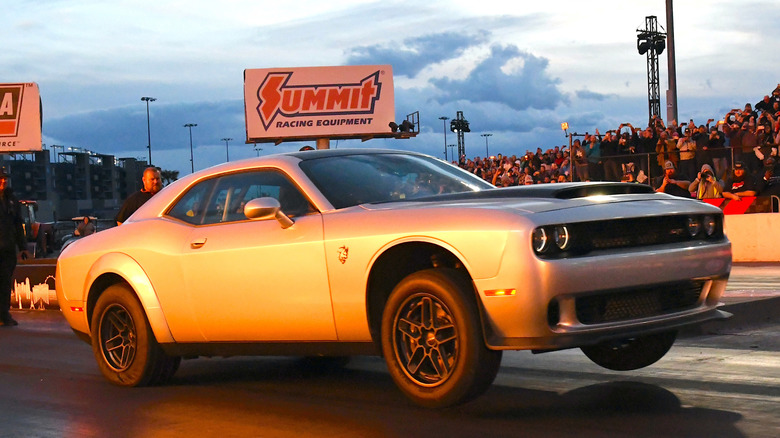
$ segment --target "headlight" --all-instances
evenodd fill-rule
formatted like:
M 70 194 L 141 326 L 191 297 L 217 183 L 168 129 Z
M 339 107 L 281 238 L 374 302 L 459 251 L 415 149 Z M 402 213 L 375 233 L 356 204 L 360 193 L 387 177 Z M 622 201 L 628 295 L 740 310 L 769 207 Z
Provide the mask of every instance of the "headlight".
M 538 253 L 542 253 L 546 251 L 548 247 L 548 237 L 546 232 L 544 228 L 539 227 L 533 230 L 532 237 L 532 244 L 534 251 Z
M 553 239 L 556 245 L 560 250 L 564 250 L 568 249 L 571 240 L 568 228 L 564 225 L 559 225 L 554 228 L 553 233 Z
M 712 236 L 715 232 L 717 227 L 717 223 L 715 219 L 715 217 L 708 215 L 706 217 L 705 215 L 703 222 L 704 230 L 707 236 Z
M 702 227 L 702 223 L 700 217 L 693 216 L 688 218 L 687 222 L 687 226 L 690 236 L 695 237 L 701 231 Z

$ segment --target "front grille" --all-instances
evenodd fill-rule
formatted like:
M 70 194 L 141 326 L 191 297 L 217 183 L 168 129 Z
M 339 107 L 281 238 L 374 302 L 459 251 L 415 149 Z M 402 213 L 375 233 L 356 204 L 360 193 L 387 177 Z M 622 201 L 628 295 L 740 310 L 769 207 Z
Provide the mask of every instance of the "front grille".
M 722 229 L 723 220 L 721 215 L 671 215 L 663 216 L 639 217 L 563 224 L 568 228 L 571 239 L 569 247 L 562 251 L 552 245 L 542 252 L 536 252 L 540 258 L 547 259 L 587 256 L 595 251 L 631 248 L 696 241 L 721 242 L 724 237 Z M 693 237 L 689 231 L 688 222 L 693 216 L 703 222 L 705 217 L 713 217 L 717 223 L 713 235 L 706 235 L 705 231 L 700 231 Z M 554 225 L 542 226 L 548 234 L 552 236 Z
M 688 216 L 677 215 L 677 216 L 643 217 L 628 219 L 619 219 L 599 222 L 577 223 L 571 225 L 573 236 L 586 236 L 587 243 L 582 242 L 589 250 L 608 249 L 643 246 L 682 242 L 696 239 L 688 234 L 687 225 Z M 713 238 L 721 238 L 719 236 L 713 236 Z
M 689 281 L 680 283 L 667 284 L 594 295 L 583 296 L 576 298 L 576 311 L 578 319 L 582 324 L 595 324 L 628 320 L 654 316 L 693 308 L 697 303 L 705 281 Z

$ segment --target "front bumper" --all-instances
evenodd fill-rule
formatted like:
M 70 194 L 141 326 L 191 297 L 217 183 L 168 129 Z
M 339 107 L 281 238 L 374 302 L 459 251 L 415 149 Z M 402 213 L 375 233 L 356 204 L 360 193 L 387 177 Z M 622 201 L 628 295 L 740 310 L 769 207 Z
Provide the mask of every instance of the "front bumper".
M 715 243 L 692 242 L 681 245 L 664 245 L 650 249 L 618 251 L 571 259 L 543 260 L 518 251 L 508 253 L 510 263 L 503 263 L 498 276 L 488 279 L 475 279 L 474 283 L 480 296 L 483 313 L 483 325 L 487 346 L 493 349 L 516 349 L 549 350 L 586 346 L 612 339 L 628 338 L 677 329 L 711 320 L 728 318 L 730 314 L 716 309 L 725 290 L 731 266 L 731 244 L 726 239 Z M 495 289 L 516 289 L 514 296 L 489 296 L 484 292 Z

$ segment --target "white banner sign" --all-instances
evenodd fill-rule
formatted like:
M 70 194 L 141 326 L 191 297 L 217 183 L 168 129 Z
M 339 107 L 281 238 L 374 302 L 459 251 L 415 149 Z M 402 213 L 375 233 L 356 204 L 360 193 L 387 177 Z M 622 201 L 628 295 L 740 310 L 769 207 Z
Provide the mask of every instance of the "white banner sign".
M 247 142 L 276 142 L 320 138 L 355 138 L 392 137 L 389 123 L 394 122 L 394 97 L 392 67 L 388 65 L 366 66 L 314 67 L 262 69 L 247 69 L 244 73 L 244 83 Z
M 19 83 L 17 84 L 0 84 L 0 153 L 7 152 L 21 152 L 38 151 L 42 149 L 41 116 L 41 104 L 38 86 L 34 83 Z

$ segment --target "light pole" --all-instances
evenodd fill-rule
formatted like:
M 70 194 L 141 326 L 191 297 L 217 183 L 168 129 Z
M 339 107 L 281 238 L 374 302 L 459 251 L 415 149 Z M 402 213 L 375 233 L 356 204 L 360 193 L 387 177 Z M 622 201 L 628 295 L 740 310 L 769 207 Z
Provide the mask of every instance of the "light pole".
M 148 144 L 147 146 L 148 150 L 149 166 L 152 166 L 151 146 L 150 129 L 150 121 L 149 102 L 153 102 L 156 101 L 156 98 L 150 97 L 142 97 L 141 100 L 146 102 L 147 114 L 147 122 Z
M 229 162 L 229 153 L 228 142 L 234 139 L 230 138 L 222 138 L 221 141 L 224 141 L 226 145 L 226 161 Z
M 184 125 L 183 126 L 183 127 L 187 127 L 189 130 L 190 147 L 191 151 L 191 170 L 193 174 L 194 172 L 194 156 L 193 152 L 192 135 L 192 127 L 196 127 L 197 125 L 198 124 L 189 123 Z
M 442 116 L 438 118 L 443 121 L 444 142 L 444 149 L 445 161 L 448 161 L 447 150 L 446 128 L 446 122 L 449 118 L 445 116 Z
M 453 149 L 457 146 L 454 144 L 450 144 L 446 146 L 449 148 L 450 148 L 450 155 L 453 155 Z
M 488 137 L 492 136 L 494 134 L 490 133 L 485 133 L 480 135 L 485 138 L 486 146 L 486 157 L 490 156 L 489 155 Z

